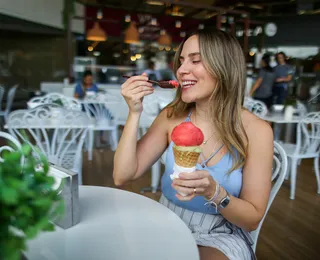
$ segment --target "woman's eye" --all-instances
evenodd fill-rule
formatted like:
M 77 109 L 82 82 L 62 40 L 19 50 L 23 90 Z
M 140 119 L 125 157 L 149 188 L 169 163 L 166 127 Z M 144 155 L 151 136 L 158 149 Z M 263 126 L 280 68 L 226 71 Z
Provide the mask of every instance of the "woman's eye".
M 196 60 L 191 62 L 194 64 L 197 64 L 201 62 L 200 60 Z

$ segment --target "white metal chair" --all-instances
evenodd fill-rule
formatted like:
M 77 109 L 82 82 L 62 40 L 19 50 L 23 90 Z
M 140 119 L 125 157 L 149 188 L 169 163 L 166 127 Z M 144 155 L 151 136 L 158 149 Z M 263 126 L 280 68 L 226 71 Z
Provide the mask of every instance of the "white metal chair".
M 5 91 L 4 87 L 0 86 L 0 111 L 2 107 L 3 96 Z
M 6 106 L 5 110 L 2 111 L 0 106 L 0 117 L 3 116 L 6 124 L 6 121 L 7 123 L 9 113 L 10 113 L 12 106 L 15 95 L 16 90 L 18 86 L 16 85 L 15 84 L 8 92 L 6 102 Z
M 305 116 L 308 112 L 306 107 L 302 102 L 297 100 L 296 108 L 296 112 L 300 115 L 298 116 Z
M 245 97 L 244 103 L 243 106 L 248 109 L 248 110 L 254 114 L 259 117 L 263 117 L 267 115 L 268 111 L 268 109 L 266 105 L 261 101 L 253 99 L 249 97 Z
M 34 108 L 37 106 L 44 104 L 57 104 L 67 109 L 79 111 L 83 110 L 82 109 L 81 102 L 78 100 L 74 98 L 65 96 L 65 95 L 58 93 L 50 93 L 46 95 L 41 97 L 35 97 L 29 100 L 28 103 L 28 107 L 30 108 Z
M 272 181 L 273 183 L 266 210 L 266 211 L 256 230 L 251 232 L 251 236 L 254 243 L 252 247 L 255 252 L 257 244 L 259 234 L 265 218 L 272 203 L 282 184 L 285 178 L 288 163 L 286 154 L 282 147 L 276 142 L 274 142 L 273 170 L 272 177 Z
M 0 163 L 4 162 L 3 155 L 6 152 L 11 152 L 16 151 L 21 149 L 21 145 L 19 141 L 13 136 L 8 133 L 0 131 L 0 139 L 4 141 L 6 143 L 1 146 L 0 147 Z
M 12 112 L 9 116 L 7 125 L 10 133 L 20 140 L 29 144 L 34 147 L 35 145 L 39 148 L 41 152 L 47 156 L 49 162 L 73 171 L 78 173 L 80 185 L 82 182 L 82 148 L 89 127 L 90 121 L 86 114 L 80 111 L 68 110 L 58 105 L 52 104 L 45 104 L 30 110 L 19 110 Z
M 320 174 L 319 167 L 320 145 L 320 112 L 313 112 L 307 114 L 298 124 L 296 133 L 296 144 L 286 143 L 281 144 L 287 154 L 289 160 L 290 166 L 288 173 L 288 175 L 290 178 L 291 185 L 290 192 L 290 199 L 294 199 L 295 197 L 296 177 L 298 164 L 301 159 L 314 158 L 314 168 L 316 177 L 317 185 L 317 193 L 320 194 Z
M 93 129 L 90 129 L 90 133 L 91 139 L 89 143 L 88 155 L 88 159 L 92 161 L 92 153 L 94 142 L 94 131 L 106 131 L 110 132 L 109 141 L 111 145 L 111 150 L 115 151 L 117 147 L 119 138 L 118 135 L 118 125 L 117 114 L 110 110 L 108 107 L 115 106 L 115 111 L 119 105 L 119 100 L 115 97 L 111 98 L 106 96 L 99 99 L 86 100 L 83 104 L 84 109 L 88 117 L 93 117 L 96 122 Z

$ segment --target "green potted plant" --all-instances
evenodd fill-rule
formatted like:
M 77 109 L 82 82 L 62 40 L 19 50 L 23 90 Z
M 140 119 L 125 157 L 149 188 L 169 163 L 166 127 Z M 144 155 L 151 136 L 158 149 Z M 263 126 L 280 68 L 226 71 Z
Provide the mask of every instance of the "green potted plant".
M 36 157 L 29 146 L 23 146 L 21 150 L 9 153 L 1 154 L 3 160 L 0 164 L 0 259 L 7 260 L 11 260 L 20 259 L 24 250 L 26 250 L 27 240 L 35 237 L 42 231 L 54 231 L 54 225 L 51 221 L 52 218 L 61 214 L 63 210 L 63 202 L 58 195 L 58 191 L 52 188 L 55 182 L 54 178 L 48 175 L 49 165 L 47 159 L 42 155 Z

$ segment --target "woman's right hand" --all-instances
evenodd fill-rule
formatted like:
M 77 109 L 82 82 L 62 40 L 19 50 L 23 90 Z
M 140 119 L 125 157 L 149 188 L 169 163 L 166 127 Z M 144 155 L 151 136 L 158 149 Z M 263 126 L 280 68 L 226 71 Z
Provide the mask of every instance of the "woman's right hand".
M 151 94 L 154 92 L 154 88 L 153 88 L 151 83 L 147 82 L 148 78 L 146 73 L 142 73 L 144 74 L 137 76 L 133 76 L 131 77 L 122 84 L 121 89 L 121 93 L 122 95 L 125 99 L 128 105 L 129 109 L 130 112 L 137 113 L 141 113 L 143 109 L 142 100 L 143 102 L 143 97 Z

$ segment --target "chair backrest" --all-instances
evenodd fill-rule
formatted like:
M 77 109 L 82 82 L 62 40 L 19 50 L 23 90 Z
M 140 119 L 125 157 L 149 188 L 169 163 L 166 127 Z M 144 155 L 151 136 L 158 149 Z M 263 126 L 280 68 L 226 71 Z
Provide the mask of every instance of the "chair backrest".
M 57 104 L 67 109 L 81 111 L 82 109 L 81 102 L 78 100 L 72 97 L 68 97 L 62 94 L 58 93 L 50 93 L 46 95 L 41 97 L 35 97 L 29 100 L 28 104 L 33 108 L 33 105 L 31 104 Z
M 72 170 L 77 173 L 81 172 L 82 164 L 82 147 L 90 124 L 90 120 L 84 112 L 71 110 L 66 109 L 58 105 L 52 104 L 45 104 L 29 110 L 19 110 L 12 112 L 9 116 L 7 125 L 10 133 L 20 140 L 29 144 L 34 148 L 37 146 L 40 150 L 41 153 L 45 154 L 50 162 L 59 166 Z
M 143 111 L 141 115 L 139 125 L 140 127 L 145 129 L 149 128 L 157 116 L 159 115 L 160 109 L 157 97 L 154 95 L 151 95 L 144 97 L 143 104 Z
M 11 88 L 10 89 L 8 92 L 7 97 L 6 108 L 5 110 L 8 114 L 11 110 L 12 106 L 16 90 L 18 86 L 16 85 Z
M 3 96 L 5 91 L 4 87 L 0 86 L 0 110 L 2 110 L 2 106 Z
M 259 224 L 257 229 L 251 232 L 251 236 L 253 240 L 254 243 L 252 247 L 254 251 L 255 251 L 260 230 L 270 207 L 283 182 L 284 181 L 287 170 L 288 165 L 287 156 L 283 148 L 276 142 L 274 142 L 273 168 L 272 176 L 272 180 L 271 180 L 273 184 L 271 190 L 267 206 L 265 213 L 262 219 Z
M 296 109 L 297 113 L 298 111 L 299 116 L 304 116 L 308 113 L 307 108 L 301 101 L 297 100 Z
M 319 154 L 320 152 L 320 112 L 312 112 L 310 113 L 309 113 L 303 118 L 301 120 L 298 124 L 297 128 L 296 141 L 296 147 L 294 153 L 296 155 L 310 155 L 310 156 Z
M 248 110 L 254 114 L 259 117 L 263 117 L 267 115 L 268 111 L 268 109 L 266 105 L 261 101 L 246 97 L 244 101 L 244 102 L 243 106 L 248 109 Z
M 82 104 L 84 109 L 88 117 L 92 117 L 95 118 L 97 127 L 109 126 L 113 125 L 117 125 L 118 121 L 117 117 L 118 115 L 116 111 L 119 109 L 120 101 L 118 101 L 118 98 L 113 99 L 103 98 L 104 99 L 92 100 L 87 102 L 83 102 Z M 111 110 L 110 107 L 114 107 Z M 112 100 L 114 101 L 109 101 Z
M 13 136 L 5 132 L 0 131 L 0 138 L 1 142 L 0 151 L 0 162 L 1 164 L 4 160 L 3 157 L 4 153 L 8 152 L 10 153 L 21 149 L 21 145 L 19 141 Z

